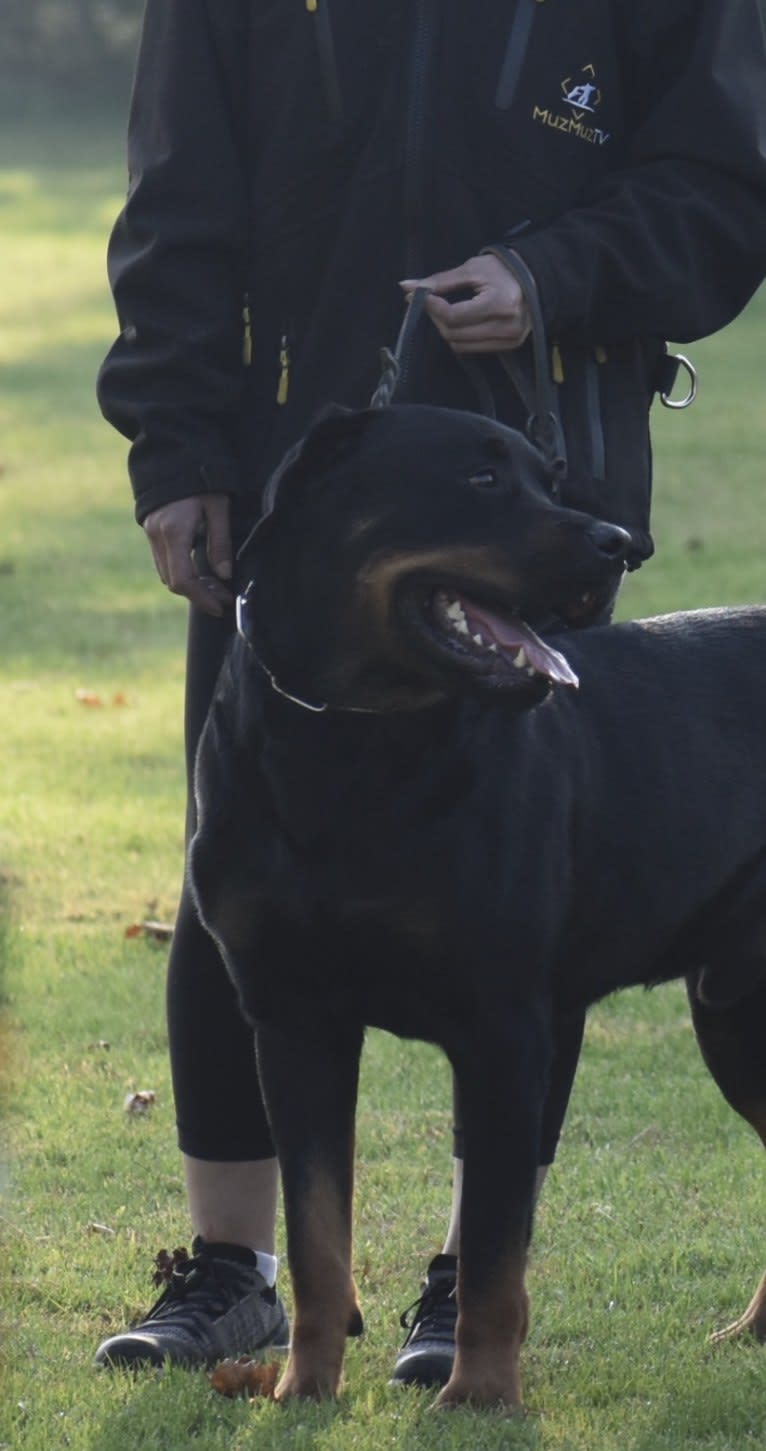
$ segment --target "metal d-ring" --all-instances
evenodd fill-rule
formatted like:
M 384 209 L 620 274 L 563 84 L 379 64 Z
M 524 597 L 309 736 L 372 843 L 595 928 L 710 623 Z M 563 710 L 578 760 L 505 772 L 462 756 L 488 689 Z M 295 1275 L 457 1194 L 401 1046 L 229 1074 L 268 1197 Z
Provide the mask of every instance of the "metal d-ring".
M 674 401 L 667 392 L 660 392 L 660 398 L 662 403 L 666 408 L 674 410 L 682 410 L 690 406 L 696 399 L 698 388 L 698 379 L 696 370 L 690 360 L 684 354 L 670 354 L 670 360 L 685 370 L 689 381 L 689 390 L 686 396 L 682 399 Z

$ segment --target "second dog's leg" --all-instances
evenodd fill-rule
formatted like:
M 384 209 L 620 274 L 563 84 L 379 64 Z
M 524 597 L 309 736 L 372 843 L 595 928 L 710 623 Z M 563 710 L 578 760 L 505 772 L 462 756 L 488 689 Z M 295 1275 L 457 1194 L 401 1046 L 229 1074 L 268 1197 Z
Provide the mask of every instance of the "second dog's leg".
M 752 1125 L 766 1147 L 766 982 L 762 982 L 741 1001 L 722 1008 L 712 1008 L 701 1001 L 696 990 L 696 976 L 686 981 L 695 1031 L 705 1061 L 718 1086 L 732 1107 Z M 738 1319 L 711 1337 L 715 1342 L 747 1333 L 766 1343 L 766 1273 L 747 1308 Z
M 355 1112 L 362 1031 L 340 1035 L 330 1030 L 295 1035 L 261 1025 L 256 1033 L 259 1072 L 282 1172 L 289 1261 L 294 1293 L 294 1324 L 288 1364 L 276 1391 L 276 1398 L 336 1396 L 340 1387 L 346 1335 L 361 1333 L 362 1321 L 351 1271 L 351 1235 Z
M 452 1376 L 436 1401 L 440 1407 L 466 1403 L 515 1409 L 521 1408 L 520 1349 L 527 1332 L 528 1308 L 525 1277 L 539 1150 L 540 1126 L 549 1055 L 549 1035 L 544 1014 L 536 1005 L 515 1005 L 507 1025 L 486 1019 L 453 1056 L 453 1065 L 460 1085 L 465 1139 L 464 1181 L 461 1218 L 456 1353 Z

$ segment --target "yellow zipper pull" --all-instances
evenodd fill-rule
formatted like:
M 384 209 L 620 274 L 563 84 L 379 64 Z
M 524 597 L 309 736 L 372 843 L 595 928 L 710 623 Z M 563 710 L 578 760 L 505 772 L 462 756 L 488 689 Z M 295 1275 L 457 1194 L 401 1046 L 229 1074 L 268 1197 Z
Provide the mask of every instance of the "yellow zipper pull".
M 553 381 L 557 384 L 563 384 L 564 380 L 564 374 L 563 363 L 559 344 L 555 343 L 552 345 L 551 358 L 552 373 Z
M 281 340 L 279 357 L 280 373 L 276 397 L 277 404 L 281 406 L 287 403 L 289 384 L 290 362 L 290 354 L 287 336 L 283 335 Z
M 243 329 L 242 360 L 244 367 L 251 367 L 253 350 L 252 343 L 252 319 L 249 303 L 246 299 L 242 310 Z
M 603 346 L 597 345 L 595 348 L 595 357 L 598 364 L 605 364 L 608 358 L 607 351 Z
M 318 0 L 306 0 L 306 10 L 310 13 L 316 13 L 318 6 Z

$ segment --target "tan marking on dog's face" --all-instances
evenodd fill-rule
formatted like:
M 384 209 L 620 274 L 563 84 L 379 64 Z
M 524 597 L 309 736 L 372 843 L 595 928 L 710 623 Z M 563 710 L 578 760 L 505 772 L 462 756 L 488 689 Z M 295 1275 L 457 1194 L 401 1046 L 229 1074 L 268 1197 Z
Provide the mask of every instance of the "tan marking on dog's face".
M 394 589 L 402 579 L 415 574 L 430 574 L 447 577 L 452 581 L 464 575 L 467 585 L 489 585 L 507 594 L 514 584 L 507 571 L 489 547 L 462 546 L 457 548 L 410 552 L 378 556 L 369 561 L 359 572 L 357 581 L 373 604 L 376 613 L 382 615 L 386 613 Z

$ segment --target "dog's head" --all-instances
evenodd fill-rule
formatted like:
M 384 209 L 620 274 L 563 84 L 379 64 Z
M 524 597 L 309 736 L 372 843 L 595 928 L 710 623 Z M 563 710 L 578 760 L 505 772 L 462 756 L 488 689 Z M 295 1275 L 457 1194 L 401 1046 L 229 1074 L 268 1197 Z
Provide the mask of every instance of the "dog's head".
M 541 457 L 519 433 L 474 414 L 425 406 L 408 405 L 358 413 L 338 412 L 324 418 L 291 453 L 266 490 L 266 514 L 242 550 L 241 564 L 249 584 L 240 602 L 240 628 L 262 664 L 286 692 L 307 703 L 377 711 L 417 708 L 463 691 L 502 691 L 524 708 L 541 701 L 554 683 L 577 684 L 564 656 L 540 639 L 537 630 L 586 625 L 603 613 L 618 587 L 630 541 L 625 531 L 554 503 Z

